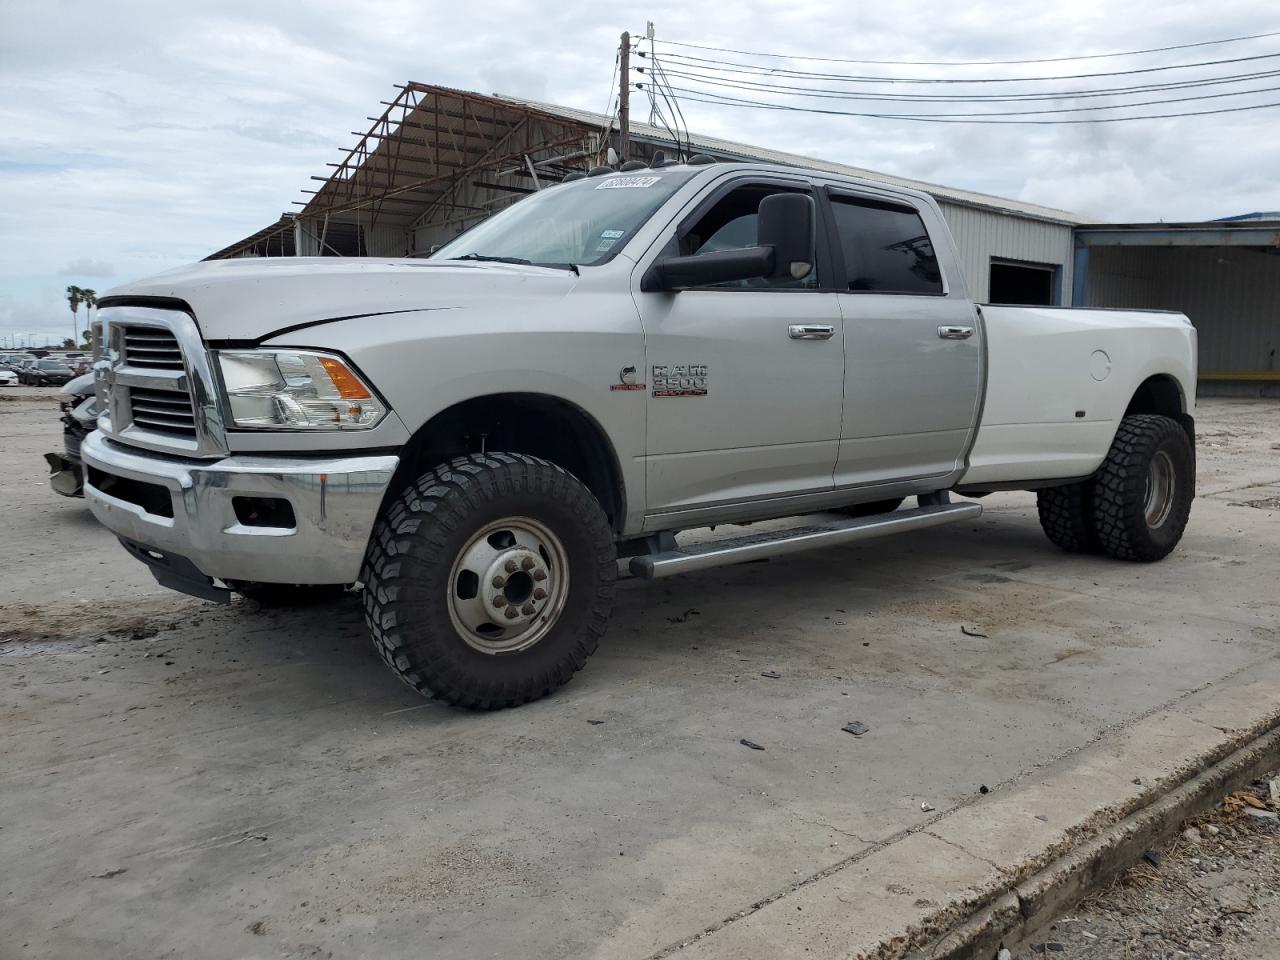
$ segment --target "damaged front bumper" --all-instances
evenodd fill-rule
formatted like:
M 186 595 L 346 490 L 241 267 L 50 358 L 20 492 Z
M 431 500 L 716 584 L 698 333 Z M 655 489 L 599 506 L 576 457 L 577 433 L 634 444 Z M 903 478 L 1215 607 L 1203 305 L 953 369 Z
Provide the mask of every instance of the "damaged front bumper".
M 345 584 L 358 580 L 369 535 L 399 460 L 394 454 L 314 458 L 252 455 L 236 455 L 213 461 L 194 461 L 135 451 L 93 432 L 82 444 L 85 495 L 96 518 L 121 539 L 132 554 L 148 564 L 162 584 L 213 600 L 223 591 L 212 579 L 299 584 Z

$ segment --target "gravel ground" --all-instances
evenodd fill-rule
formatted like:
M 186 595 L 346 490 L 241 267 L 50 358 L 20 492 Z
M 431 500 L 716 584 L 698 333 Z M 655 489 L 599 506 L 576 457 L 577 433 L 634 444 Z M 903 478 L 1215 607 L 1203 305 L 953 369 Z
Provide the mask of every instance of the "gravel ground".
M 1092 895 L 1070 914 L 1059 917 L 1048 930 L 1009 951 L 1010 958 L 1062 957 L 1083 960 L 1164 960 L 1177 957 L 1198 960 L 1243 960 L 1247 958 L 1280 958 L 1280 801 L 1280 779 L 1274 774 L 1228 796 L 1209 814 L 1185 822 L 1182 833 L 1171 843 L 1148 854 L 1107 887 Z

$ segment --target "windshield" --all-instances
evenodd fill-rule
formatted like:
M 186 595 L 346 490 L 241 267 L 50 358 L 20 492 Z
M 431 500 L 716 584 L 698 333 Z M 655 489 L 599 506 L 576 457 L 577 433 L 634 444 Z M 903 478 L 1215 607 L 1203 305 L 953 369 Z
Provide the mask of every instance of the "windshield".
M 560 267 L 598 264 L 610 259 L 678 188 L 692 177 L 694 171 L 684 170 L 638 170 L 631 173 L 592 177 L 548 188 L 528 196 L 464 233 L 431 256 L 433 260 L 469 259 L 511 262 Z
M 70 372 L 69 368 L 60 363 L 52 361 L 40 361 L 37 365 L 39 369 L 49 371 L 66 372 Z

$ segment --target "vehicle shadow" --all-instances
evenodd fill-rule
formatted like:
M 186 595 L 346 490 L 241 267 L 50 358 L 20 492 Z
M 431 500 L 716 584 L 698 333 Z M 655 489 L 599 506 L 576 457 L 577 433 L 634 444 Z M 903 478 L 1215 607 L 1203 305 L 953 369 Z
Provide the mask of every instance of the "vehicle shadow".
M 710 570 L 658 582 L 620 581 L 610 630 L 586 668 L 552 700 L 605 697 L 614 682 L 639 682 L 711 663 L 732 664 L 744 659 L 782 657 L 803 648 L 809 656 L 841 658 L 865 623 L 883 644 L 895 641 L 882 635 L 885 618 L 912 617 L 917 609 L 946 620 L 946 629 L 954 634 L 957 615 L 980 621 L 983 591 L 1008 587 L 1008 571 L 1061 560 L 1026 523 L 1002 524 L 1003 529 L 964 528 L 921 532 L 879 542 L 829 548 L 782 558 Z M 425 701 L 403 684 L 381 660 L 368 636 L 359 596 L 351 592 L 333 603 L 284 610 L 266 608 L 242 599 L 197 617 L 194 631 L 179 627 L 209 660 L 230 659 L 229 672 L 239 677 L 248 671 L 276 687 L 274 695 L 296 703 L 332 702 L 352 711 L 357 700 L 379 713 L 420 706 L 419 719 L 458 711 Z M 933 609 L 951 581 L 961 587 L 955 592 L 977 598 L 955 609 Z

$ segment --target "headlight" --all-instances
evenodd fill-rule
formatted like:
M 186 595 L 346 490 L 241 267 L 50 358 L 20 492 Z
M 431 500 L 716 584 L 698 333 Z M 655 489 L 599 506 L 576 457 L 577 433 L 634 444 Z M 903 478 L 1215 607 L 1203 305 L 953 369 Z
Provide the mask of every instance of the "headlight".
M 289 350 L 257 350 L 253 351 L 218 351 L 217 356 L 232 422 L 236 427 L 305 430 L 367 429 L 375 426 L 385 416 L 386 408 L 359 376 L 340 358 L 324 353 Z

